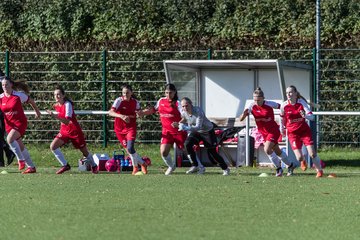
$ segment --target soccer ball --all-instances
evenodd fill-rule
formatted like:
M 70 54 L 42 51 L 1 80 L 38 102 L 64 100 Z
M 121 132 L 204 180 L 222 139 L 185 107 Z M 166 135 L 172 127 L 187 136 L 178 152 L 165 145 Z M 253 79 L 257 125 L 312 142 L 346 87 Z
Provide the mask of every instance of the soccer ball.
M 106 161 L 105 165 L 105 169 L 109 172 L 116 172 L 118 168 L 118 162 L 112 158 L 112 159 Z

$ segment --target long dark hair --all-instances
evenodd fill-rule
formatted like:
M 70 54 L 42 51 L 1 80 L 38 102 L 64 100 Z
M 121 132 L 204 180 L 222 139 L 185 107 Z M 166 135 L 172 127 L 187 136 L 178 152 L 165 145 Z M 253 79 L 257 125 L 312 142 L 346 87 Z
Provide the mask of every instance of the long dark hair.
M 60 91 L 63 96 L 64 94 L 64 101 L 69 101 L 72 105 L 73 103 L 73 102 L 66 94 L 64 89 L 61 85 L 57 85 L 55 88 L 55 90 L 59 90 Z
M 174 84 L 168 83 L 170 84 L 166 84 L 165 86 L 165 90 L 174 91 L 175 93 L 174 97 L 173 98 L 172 100 L 171 98 L 171 105 L 172 107 L 176 107 L 175 104 L 179 98 L 178 97 L 177 89 L 176 88 Z
M 5 80 L 8 81 L 12 84 L 12 88 L 17 91 L 22 91 L 28 95 L 30 93 L 30 89 L 28 85 L 25 82 L 25 80 L 21 80 L 13 81 L 10 77 L 4 76 L 2 76 L 1 80 Z

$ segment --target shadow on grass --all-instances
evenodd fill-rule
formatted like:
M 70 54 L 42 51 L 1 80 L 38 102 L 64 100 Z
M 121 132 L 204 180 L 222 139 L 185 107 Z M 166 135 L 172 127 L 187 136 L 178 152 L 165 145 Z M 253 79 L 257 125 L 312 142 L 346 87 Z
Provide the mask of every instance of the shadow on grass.
M 360 160 L 349 160 L 343 159 L 339 159 L 337 160 L 327 160 L 326 162 L 326 166 L 331 167 L 341 166 L 344 167 L 360 167 Z

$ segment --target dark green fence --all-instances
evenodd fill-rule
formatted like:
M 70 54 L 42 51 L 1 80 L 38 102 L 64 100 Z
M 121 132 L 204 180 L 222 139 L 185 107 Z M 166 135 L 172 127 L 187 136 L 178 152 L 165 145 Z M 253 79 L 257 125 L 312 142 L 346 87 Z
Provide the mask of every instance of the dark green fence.
M 54 102 L 53 97 L 53 89 L 56 84 L 63 85 L 67 93 L 73 100 L 75 104 L 75 110 L 108 110 L 115 98 L 120 96 L 122 84 L 131 84 L 143 108 L 156 102 L 163 94 L 163 87 L 165 83 L 163 60 L 199 59 L 279 59 L 314 64 L 313 49 L 296 50 L 292 49 L 284 50 L 215 50 L 207 49 L 196 51 L 111 51 L 65 52 L 5 52 L 2 64 L 8 74 L 14 79 L 25 79 L 31 88 L 31 96 L 35 99 L 41 110 L 51 109 Z M 340 49 L 338 50 L 321 50 L 320 88 L 318 93 L 320 97 L 321 111 L 358 111 L 360 99 L 359 89 L 360 79 L 359 75 L 360 55 L 360 49 L 347 50 Z M 320 145 L 359 146 L 358 126 L 360 121 L 358 117 L 340 117 L 320 116 L 318 133 L 320 138 Z M 109 142 L 117 142 L 112 130 L 113 119 L 105 115 L 83 114 L 78 117 L 89 142 L 101 143 L 105 145 Z M 36 120 L 29 115 L 29 125 L 26 136 L 25 141 L 50 142 L 57 132 L 60 124 L 44 115 L 41 120 Z M 157 115 L 152 115 L 138 121 L 138 141 L 149 143 L 159 142 L 161 128 Z

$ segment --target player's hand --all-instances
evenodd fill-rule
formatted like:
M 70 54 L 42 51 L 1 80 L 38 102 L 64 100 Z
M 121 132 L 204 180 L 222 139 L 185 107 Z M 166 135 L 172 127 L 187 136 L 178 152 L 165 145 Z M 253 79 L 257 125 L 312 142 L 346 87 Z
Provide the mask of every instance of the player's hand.
M 306 114 L 304 110 L 301 110 L 299 111 L 301 116 L 302 116 L 304 119 Z
M 125 123 L 130 123 L 130 117 L 126 115 L 122 115 L 122 117 L 121 117 L 124 122 L 125 120 Z
M 53 112 L 50 110 L 46 110 L 47 113 L 52 117 L 53 117 Z
M 179 128 L 179 127 L 181 124 L 182 123 L 174 122 L 170 125 L 174 128 Z

